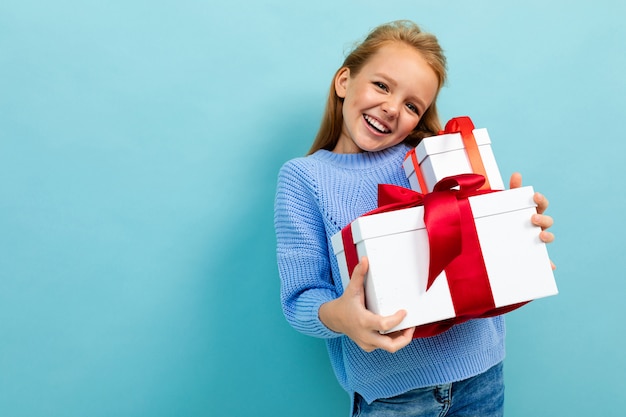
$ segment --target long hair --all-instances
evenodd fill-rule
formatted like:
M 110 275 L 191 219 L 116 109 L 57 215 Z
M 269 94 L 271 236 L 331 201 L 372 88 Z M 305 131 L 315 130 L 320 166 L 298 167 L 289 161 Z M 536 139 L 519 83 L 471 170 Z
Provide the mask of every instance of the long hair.
M 437 93 L 432 103 L 420 119 L 415 129 L 405 138 L 404 142 L 415 147 L 422 138 L 435 135 L 442 129 L 436 106 L 437 96 L 446 79 L 446 59 L 437 39 L 434 35 L 422 31 L 417 24 L 407 20 L 398 20 L 378 26 L 368 34 L 364 41 L 359 44 L 348 54 L 340 68 L 336 72 L 331 84 L 326 106 L 317 135 L 308 153 L 311 154 L 321 149 L 332 150 L 336 145 L 341 133 L 343 122 L 343 99 L 338 96 L 335 89 L 335 79 L 343 68 L 349 68 L 351 76 L 355 76 L 375 53 L 383 46 L 391 42 L 402 42 L 414 48 L 418 51 L 434 71 L 438 79 Z

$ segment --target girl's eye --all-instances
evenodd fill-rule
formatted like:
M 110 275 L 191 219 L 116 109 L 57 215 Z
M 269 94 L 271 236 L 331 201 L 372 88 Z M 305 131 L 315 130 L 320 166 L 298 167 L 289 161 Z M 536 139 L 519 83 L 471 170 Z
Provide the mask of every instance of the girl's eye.
M 385 91 L 388 91 L 387 85 L 381 82 L 374 82 L 375 85 L 379 88 Z
M 408 103 L 407 106 L 409 109 L 411 111 L 418 115 L 419 115 L 419 110 L 416 106 L 411 103 Z

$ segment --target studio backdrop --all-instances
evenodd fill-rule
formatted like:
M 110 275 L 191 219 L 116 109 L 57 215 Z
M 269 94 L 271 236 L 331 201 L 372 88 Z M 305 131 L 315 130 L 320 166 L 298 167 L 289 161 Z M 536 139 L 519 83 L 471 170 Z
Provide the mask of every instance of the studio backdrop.
M 626 5 L 612 1 L 579 2 L 530 0 L 522 3 L 443 1 L 246 1 L 168 0 L 145 1 L 8 0 L 0 3 L 0 415 L 9 417 L 254 416 L 348 416 L 349 403 L 332 373 L 323 341 L 301 335 L 287 325 L 280 308 L 273 225 L 273 204 L 277 172 L 284 161 L 306 153 L 316 132 L 332 76 L 352 44 L 380 22 L 409 18 L 437 35 L 448 57 L 449 79 L 439 98 L 441 119 L 467 115 L 489 131 L 503 178 L 515 171 L 549 199 L 556 240 L 549 247 L 560 295 L 535 301 L 507 316 L 506 416 L 622 416 L 626 407 L 626 356 L 623 352 L 626 283 L 622 262 L 625 257 L 624 129 L 626 54 Z

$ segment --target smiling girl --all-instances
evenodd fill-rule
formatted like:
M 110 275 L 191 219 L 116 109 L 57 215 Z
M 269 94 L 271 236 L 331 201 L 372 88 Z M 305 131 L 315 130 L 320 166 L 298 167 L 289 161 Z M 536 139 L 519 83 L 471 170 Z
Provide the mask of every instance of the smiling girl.
M 386 183 L 410 188 L 401 165 L 405 154 L 424 137 L 436 135 L 441 127 L 436 107 L 436 98 L 446 79 L 446 61 L 437 39 L 409 21 L 396 21 L 377 27 L 349 54 L 333 79 L 323 121 L 308 156 L 288 161 L 280 170 L 275 201 L 275 223 L 278 267 L 281 279 L 281 301 L 286 319 L 297 331 L 326 340 L 329 356 L 339 383 L 351 395 L 352 416 L 502 416 L 504 389 L 502 370 L 505 331 L 503 317 L 470 320 L 434 337 L 413 339 L 413 328 L 390 334 L 380 334 L 398 325 L 406 313 L 401 310 L 390 316 L 379 316 L 365 309 L 363 283 L 368 266 L 367 259 L 362 257 L 345 291 L 342 286 L 337 262 L 329 239 L 355 218 L 377 207 L 377 184 Z M 552 226 L 552 219 L 542 214 L 549 204 L 543 196 L 535 194 L 539 214 L 531 220 L 544 229 Z M 546 243 L 553 240 L 553 234 L 544 230 L 540 236 Z M 521 186 L 521 177 L 514 173 L 510 187 Z

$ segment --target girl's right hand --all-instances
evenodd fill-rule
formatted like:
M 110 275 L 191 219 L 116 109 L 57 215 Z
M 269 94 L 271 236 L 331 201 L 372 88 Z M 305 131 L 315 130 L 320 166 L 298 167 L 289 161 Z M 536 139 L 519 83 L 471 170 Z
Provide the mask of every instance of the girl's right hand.
M 409 344 L 412 340 L 414 327 L 387 334 L 379 333 L 389 330 L 399 324 L 407 314 L 403 309 L 390 316 L 381 316 L 373 313 L 365 308 L 364 279 L 368 269 L 368 259 L 364 256 L 355 268 L 350 281 L 342 296 L 321 306 L 318 313 L 321 321 L 330 329 L 346 335 L 365 351 L 370 352 L 379 348 L 393 353 Z

